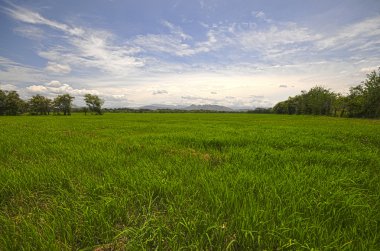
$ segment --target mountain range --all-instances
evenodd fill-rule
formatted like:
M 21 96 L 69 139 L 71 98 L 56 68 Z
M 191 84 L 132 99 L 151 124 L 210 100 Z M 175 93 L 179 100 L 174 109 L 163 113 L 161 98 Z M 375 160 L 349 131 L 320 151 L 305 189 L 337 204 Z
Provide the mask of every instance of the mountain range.
M 162 109 L 175 110 L 179 110 L 198 111 L 202 111 L 200 110 L 207 111 L 211 111 L 230 112 L 235 111 L 234 109 L 224 106 L 206 104 L 208 105 L 195 105 L 193 104 L 189 106 L 168 105 L 155 104 L 151 104 L 153 105 L 148 105 L 140 107 L 139 108 L 139 109 L 158 110 Z

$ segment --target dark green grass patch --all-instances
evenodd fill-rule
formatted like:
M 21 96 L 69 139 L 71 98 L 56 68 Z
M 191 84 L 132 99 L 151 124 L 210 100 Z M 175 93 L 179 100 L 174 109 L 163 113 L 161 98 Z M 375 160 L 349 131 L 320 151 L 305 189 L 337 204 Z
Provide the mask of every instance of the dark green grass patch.
M 102 116 L 86 116 L 75 114 L 70 117 L 56 116 L 34 117 L 30 116 L 0 117 L 0 250 L 131 250 L 148 249 L 171 250 L 350 250 L 380 250 L 380 120 L 340 119 L 325 117 L 240 114 L 106 114 Z

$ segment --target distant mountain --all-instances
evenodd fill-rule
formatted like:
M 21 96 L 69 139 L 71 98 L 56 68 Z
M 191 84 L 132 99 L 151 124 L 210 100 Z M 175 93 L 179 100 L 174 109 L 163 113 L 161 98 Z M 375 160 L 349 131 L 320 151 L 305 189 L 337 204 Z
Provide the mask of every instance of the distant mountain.
M 195 105 L 193 104 L 187 107 L 183 108 L 183 110 L 195 110 L 200 111 L 198 110 L 211 111 L 218 111 L 229 112 L 234 111 L 234 110 L 228 107 L 216 105 Z
M 137 108 L 139 109 L 156 110 L 167 109 L 172 110 L 177 110 L 186 108 L 183 106 L 172 105 L 156 104 L 151 104 L 153 105 L 148 105 Z
M 213 111 L 226 112 L 230 112 L 235 111 L 235 110 L 228 107 L 216 105 L 195 105 L 193 104 L 189 106 L 172 105 L 156 104 L 151 104 L 153 105 L 148 105 L 140 107 L 137 109 L 156 110 L 161 110 L 165 109 L 170 110 L 177 110 L 196 111 Z

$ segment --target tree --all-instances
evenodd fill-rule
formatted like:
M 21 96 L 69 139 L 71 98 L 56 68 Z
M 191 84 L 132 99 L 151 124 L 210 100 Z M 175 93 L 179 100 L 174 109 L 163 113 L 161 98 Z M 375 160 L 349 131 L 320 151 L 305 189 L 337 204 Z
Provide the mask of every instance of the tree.
M 350 88 L 350 92 L 347 98 L 347 109 L 349 117 L 362 117 L 373 118 L 380 117 L 380 69 L 379 67 L 378 72 L 374 71 L 367 75 L 367 79 L 359 85 Z
M 349 95 L 347 97 L 347 108 L 348 116 L 351 117 L 363 117 L 364 115 L 363 105 L 364 103 L 364 90 L 362 85 L 357 85 L 359 86 L 351 87 L 349 91 L 350 91 Z
M 66 115 L 71 115 L 72 102 L 74 98 L 68 94 L 62 94 L 64 95 L 59 95 L 54 99 L 53 103 L 54 111 L 59 114 L 59 112 L 63 112 L 65 116 Z
M 343 94 L 337 93 L 339 94 L 336 94 L 333 104 L 333 116 L 335 116 L 344 117 L 347 109 L 347 97 L 342 95 Z
M 367 78 L 363 83 L 363 93 L 364 97 L 363 108 L 363 112 L 366 117 L 372 117 L 370 118 L 380 117 L 380 69 L 379 67 L 378 72 L 374 71 L 369 74 L 367 74 Z
M 0 115 L 4 115 L 6 111 L 6 92 L 0 89 Z
M 278 103 L 273 107 L 273 112 L 279 114 L 287 114 L 288 112 L 288 101 L 282 101 Z
M 96 95 L 89 94 L 85 94 L 84 97 L 84 99 L 90 111 L 95 112 L 95 113 L 100 115 L 102 114 L 101 107 L 104 103 L 105 102 Z
M 31 114 L 38 115 L 38 114 L 43 115 L 48 115 L 50 112 L 51 105 L 52 101 L 49 99 L 43 96 L 39 95 L 35 95 L 30 99 L 28 103 L 29 105 L 29 111 Z
M 6 94 L 5 95 L 5 101 L 4 110 L 6 115 L 16 115 L 22 113 L 25 106 L 25 102 L 20 98 L 18 93 L 15 91 L 5 91 L 2 95 Z
M 305 94 L 307 98 L 307 112 L 308 114 L 319 115 L 331 115 L 332 113 L 332 106 L 335 96 L 335 94 L 329 90 L 324 88 L 320 86 L 316 86 L 312 88 Z
M 333 106 L 336 96 L 336 94 L 325 88 L 320 86 L 316 86 L 307 91 L 302 91 L 300 95 L 297 95 L 293 97 L 290 97 L 285 101 L 280 102 L 274 106 L 273 110 L 275 113 L 286 114 L 302 114 L 325 115 L 331 115 L 333 112 Z

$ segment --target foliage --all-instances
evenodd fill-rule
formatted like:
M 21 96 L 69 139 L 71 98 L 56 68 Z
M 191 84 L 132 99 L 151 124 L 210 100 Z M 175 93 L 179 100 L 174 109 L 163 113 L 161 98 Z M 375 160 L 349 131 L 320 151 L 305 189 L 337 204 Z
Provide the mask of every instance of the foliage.
M 364 97 L 365 99 L 364 92 L 362 84 L 357 86 L 353 87 L 350 88 L 350 92 L 348 96 L 347 97 L 347 102 L 348 116 L 351 117 L 363 117 L 364 115 L 364 101 L 365 103 Z
M 268 114 L 272 113 L 272 108 L 263 108 L 260 107 L 256 108 L 253 110 L 246 111 L 249 113 L 264 114 Z
M 312 88 L 307 92 L 303 91 L 301 94 L 294 97 L 289 97 L 288 100 L 280 102 L 274 106 L 273 111 L 280 114 L 300 114 L 323 115 L 331 115 L 333 112 L 333 104 L 335 100 L 336 94 L 325 88 L 320 86 L 316 86 Z
M 101 115 L 102 114 L 101 107 L 104 103 L 105 102 L 96 95 L 89 94 L 85 94 L 84 97 L 85 97 L 84 99 L 86 103 L 86 104 L 91 112 L 95 112 L 96 114 Z
M 371 73 L 367 75 L 367 79 L 364 82 L 364 94 L 365 98 L 364 107 L 364 111 L 366 115 L 366 117 L 380 117 L 380 69 L 379 67 L 378 72 L 374 71 Z
M 367 79 L 361 84 L 357 86 L 351 87 L 347 96 L 337 93 L 331 91 L 319 86 L 314 87 L 307 92 L 303 91 L 301 94 L 294 97 L 290 97 L 286 100 L 278 103 L 273 107 L 273 112 L 280 114 L 305 114 L 342 116 L 354 117 L 375 118 L 380 118 L 380 67 L 378 72 L 374 71 L 367 75 Z
M 34 115 L 49 115 L 51 108 L 52 102 L 50 99 L 43 96 L 37 94 L 30 99 L 28 103 L 29 105 L 29 112 Z
M 339 94 L 336 94 L 333 104 L 333 116 L 335 116 L 344 117 L 347 110 L 347 99 L 349 99 L 345 96 L 342 96 L 344 95 L 337 93 Z
M 17 115 L 23 113 L 26 107 L 26 105 L 24 101 L 20 98 L 18 93 L 15 91 L 5 91 L 0 89 L 0 115 Z
M 4 91 L 0 89 L 0 115 L 4 115 L 6 112 L 6 101 L 7 93 Z
M 380 67 L 378 72 L 374 71 L 367 75 L 367 79 L 360 85 L 351 88 L 348 97 L 348 109 L 350 117 L 367 117 L 369 118 L 380 117 Z
M 57 116 L 31 117 L 1 117 L 0 125 L 0 250 L 6 250 L 380 250 L 379 220 L 380 216 L 380 120 L 341 119 L 324 117 L 248 114 L 173 114 L 145 113 L 141 114 L 106 114 L 102 116 L 88 116 L 73 114 L 70 118 Z
M 72 102 L 74 98 L 68 94 L 62 94 L 64 95 L 59 95 L 53 100 L 54 111 L 59 114 L 59 112 L 63 112 L 65 116 L 66 115 L 71 115 L 72 103 Z

